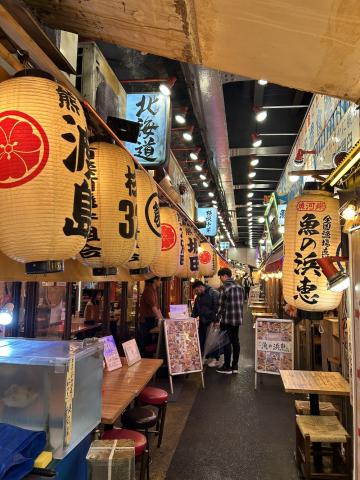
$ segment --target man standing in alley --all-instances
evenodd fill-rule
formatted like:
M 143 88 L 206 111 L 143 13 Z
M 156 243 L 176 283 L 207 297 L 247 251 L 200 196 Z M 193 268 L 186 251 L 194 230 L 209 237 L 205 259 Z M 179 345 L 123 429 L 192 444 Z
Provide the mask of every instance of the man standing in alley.
M 192 286 L 196 297 L 192 313 L 192 317 L 199 318 L 199 340 L 202 354 L 204 354 L 204 349 L 208 330 L 212 323 L 216 323 L 216 317 L 218 309 L 218 304 L 219 292 L 210 286 L 206 285 L 200 280 L 195 280 Z M 219 351 L 214 351 L 211 355 L 207 356 L 213 360 L 210 359 L 208 365 L 210 367 L 219 367 Z
M 220 290 L 219 306 L 218 311 L 218 318 L 221 330 L 226 331 L 230 342 L 224 348 L 224 365 L 215 371 L 219 373 L 226 374 L 238 373 L 238 363 L 240 354 L 239 327 L 242 323 L 243 319 L 243 314 L 244 292 L 242 287 L 236 283 L 229 268 L 222 268 L 217 272 L 223 285 Z

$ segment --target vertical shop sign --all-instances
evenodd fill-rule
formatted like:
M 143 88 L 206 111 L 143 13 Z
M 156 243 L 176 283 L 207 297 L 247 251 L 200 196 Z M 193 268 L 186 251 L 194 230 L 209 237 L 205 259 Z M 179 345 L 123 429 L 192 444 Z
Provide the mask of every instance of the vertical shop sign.
M 127 148 L 142 165 L 146 168 L 153 169 L 165 164 L 168 158 L 170 131 L 170 99 L 160 93 L 138 93 L 127 95 L 127 111 L 126 116 L 128 120 L 134 121 L 140 123 L 140 129 L 137 143 L 126 142 Z
M 200 231 L 203 235 L 208 236 L 215 236 L 217 231 L 217 209 L 215 208 L 198 208 L 197 211 L 197 217 L 198 219 L 202 218 L 205 219 L 206 225 L 204 228 L 200 228 Z

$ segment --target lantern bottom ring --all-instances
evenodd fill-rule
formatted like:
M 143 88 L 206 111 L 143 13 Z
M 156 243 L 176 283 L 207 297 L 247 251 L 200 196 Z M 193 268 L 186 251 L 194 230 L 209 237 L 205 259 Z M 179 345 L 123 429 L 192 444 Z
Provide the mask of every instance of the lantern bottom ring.
M 142 275 L 150 273 L 150 268 L 148 267 L 143 267 L 145 268 L 134 269 L 130 269 L 129 271 L 130 275 Z
M 104 268 L 93 268 L 93 275 L 96 276 L 106 276 L 117 275 L 117 268 L 115 267 L 108 267 Z
M 36 274 L 59 273 L 64 272 L 64 260 L 45 260 L 47 261 L 30 262 L 25 264 L 25 271 L 27 275 Z

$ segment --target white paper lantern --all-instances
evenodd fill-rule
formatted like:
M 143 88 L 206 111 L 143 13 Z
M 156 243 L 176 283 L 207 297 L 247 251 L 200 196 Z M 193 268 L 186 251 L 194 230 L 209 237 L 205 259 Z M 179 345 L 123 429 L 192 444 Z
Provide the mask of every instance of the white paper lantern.
M 340 303 L 342 294 L 328 290 L 327 285 L 327 280 L 316 260 L 318 258 L 336 255 L 341 238 L 339 210 L 339 201 L 333 198 L 331 193 L 324 191 L 305 191 L 303 195 L 290 201 L 287 208 L 285 216 L 284 253 L 283 272 L 283 295 L 287 303 L 301 310 L 312 312 L 322 312 L 335 309 Z
M 124 265 L 131 257 L 135 248 L 137 221 L 136 209 L 137 189 L 134 161 L 126 150 L 114 144 L 102 141 L 91 143 L 91 152 L 90 167 L 91 171 L 92 215 L 91 229 L 86 244 L 79 254 L 79 260 L 87 266 L 92 267 L 96 275 L 115 275 L 117 266 Z
M 84 245 L 90 229 L 91 211 L 91 198 L 88 157 L 87 127 L 83 110 L 78 99 L 64 87 L 48 78 L 32 76 L 36 72 L 26 71 L 29 76 L 20 76 L 0 83 L 0 250 L 11 258 L 19 262 L 26 263 L 27 273 L 41 273 L 63 271 L 63 260 L 74 257 Z
M 177 277 L 182 278 L 189 279 L 198 276 L 199 272 L 199 262 L 198 247 L 199 241 L 195 231 L 191 226 L 183 225 L 184 252 L 184 253 L 184 267 L 177 272 Z
M 207 242 L 201 242 L 199 249 L 199 275 L 201 276 L 210 277 L 214 276 L 217 272 L 216 273 L 217 261 L 217 255 L 211 245 Z

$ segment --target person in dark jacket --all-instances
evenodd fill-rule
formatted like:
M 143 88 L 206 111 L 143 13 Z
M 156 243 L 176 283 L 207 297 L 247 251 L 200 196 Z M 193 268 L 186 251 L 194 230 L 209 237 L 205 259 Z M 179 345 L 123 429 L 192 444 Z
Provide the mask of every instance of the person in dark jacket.
M 201 352 L 203 355 L 207 333 L 209 327 L 212 323 L 216 323 L 216 316 L 218 309 L 219 292 L 213 288 L 204 284 L 201 280 L 197 280 L 192 284 L 193 290 L 196 294 L 196 297 L 192 313 L 192 317 L 199 318 L 199 337 Z M 216 357 L 207 364 L 211 367 L 218 367 L 219 354 L 215 353 L 207 357 Z
M 223 285 L 220 290 L 219 306 L 217 318 L 220 323 L 220 329 L 227 332 L 230 343 L 224 347 L 224 365 L 215 371 L 219 373 L 227 374 L 238 373 L 238 363 L 240 354 L 239 327 L 243 321 L 244 289 L 238 285 L 232 277 L 231 269 L 223 268 L 218 271 L 218 275 Z

